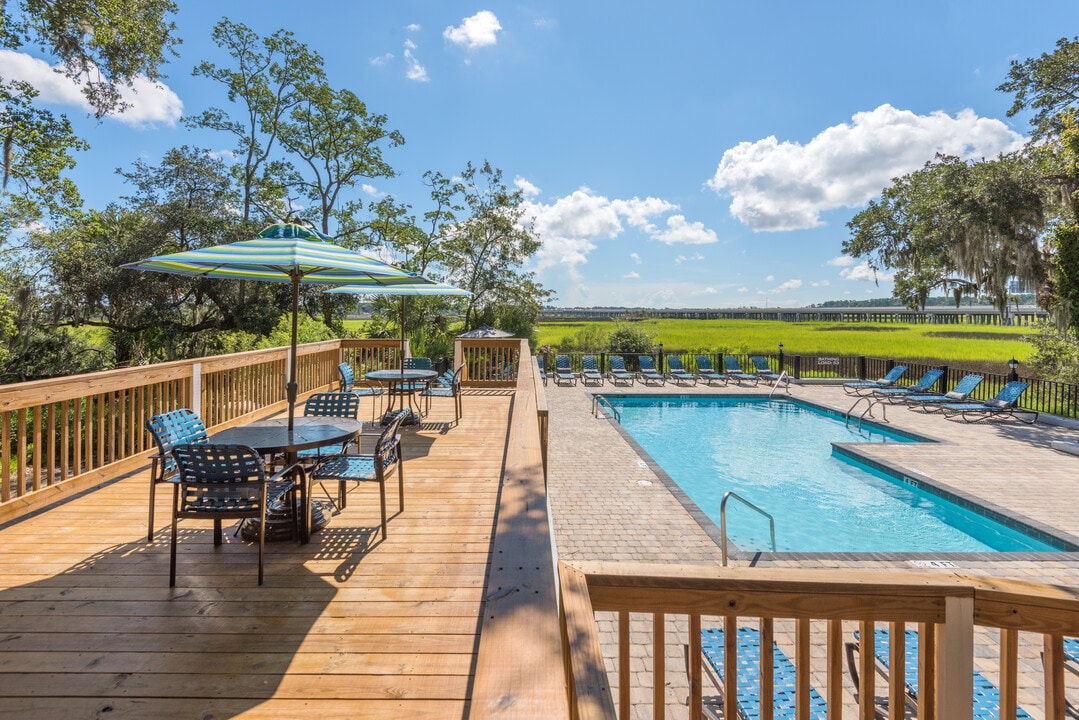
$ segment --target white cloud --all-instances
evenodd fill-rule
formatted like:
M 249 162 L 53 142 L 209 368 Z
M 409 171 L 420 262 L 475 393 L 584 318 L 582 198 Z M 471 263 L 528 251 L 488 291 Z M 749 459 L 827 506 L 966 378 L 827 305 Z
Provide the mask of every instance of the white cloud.
M 521 176 L 517 176 L 514 180 L 514 185 L 522 192 L 524 196 L 529 197 L 535 196 L 541 193 L 541 189 Z
M 871 269 L 867 263 L 862 263 L 858 265 L 845 268 L 840 271 L 840 276 L 847 280 L 875 282 L 880 281 L 890 281 L 893 277 L 891 273 L 876 272 Z
M 764 278 L 765 283 L 766 282 L 772 282 L 776 279 L 773 275 L 769 275 Z
M 849 267 L 855 264 L 855 258 L 844 255 L 835 257 L 827 261 L 828 265 L 840 267 Z
M 683 255 L 679 255 L 675 257 L 674 261 L 677 266 L 685 262 L 692 261 L 698 262 L 704 260 L 704 256 L 698 253 L 690 256 Z
M 631 279 L 635 279 L 640 278 L 640 274 L 634 271 L 632 271 L 621 276 L 624 278 Z
M 552 267 L 563 267 L 573 278 L 578 278 L 578 268 L 587 263 L 589 253 L 595 249 L 597 242 L 617 238 L 630 226 L 649 234 L 654 239 L 659 239 L 661 235 L 671 238 L 665 242 L 686 242 L 675 237 L 698 238 L 710 232 L 698 223 L 688 224 L 681 215 L 673 223 L 668 218 L 666 230 L 659 230 L 652 222 L 678 209 L 677 205 L 658 198 L 611 199 L 597 194 L 587 187 L 582 188 L 549 204 L 527 200 L 521 205 L 525 217 L 533 218 L 533 231 L 542 242 L 542 246 L 536 257 L 538 271 Z M 640 256 L 631 256 L 639 263 Z
M 822 287 L 830 287 L 830 281 L 826 280 L 819 281 L 815 281 L 810 285 L 815 288 Z
M 854 114 L 852 121 L 827 128 L 804 145 L 791 141 L 780 142 L 773 136 L 753 142 L 743 142 L 725 152 L 713 177 L 707 183 L 716 193 L 731 195 L 730 213 L 754 231 L 782 231 L 811 228 L 821 225 L 820 212 L 845 207 L 859 207 L 881 192 L 894 178 L 916 170 L 940 152 L 974 160 L 1021 148 L 1024 138 L 996 119 L 978 117 L 972 110 L 962 110 L 953 117 L 941 111 L 922 116 L 884 104 L 872 111 Z
M 694 244 L 701 244 L 714 243 L 718 241 L 716 233 L 699 222 L 687 223 L 683 215 L 673 215 L 667 218 L 667 230 L 651 234 L 654 239 L 669 245 L 677 243 Z
M 417 47 L 415 43 L 410 40 L 405 40 L 403 55 L 407 65 L 406 73 L 406 77 L 410 80 L 418 82 L 428 82 L 429 78 L 426 69 L 415 56 L 413 52 Z
M 631 252 L 629 257 L 638 265 L 642 264 L 641 258 L 639 254 L 635 252 Z
M 380 56 L 370 58 L 369 64 L 373 66 L 380 67 L 385 65 L 395 57 L 393 53 L 387 52 Z
M 503 29 L 493 11 L 483 10 L 470 17 L 464 19 L 459 26 L 448 26 L 443 33 L 443 37 L 453 43 L 471 49 L 487 46 L 491 46 L 497 44 L 497 32 Z
M 774 289 L 772 293 L 780 293 L 800 288 L 804 281 L 797 279 L 792 279 L 780 284 Z
M 412 23 L 405 26 L 405 30 L 411 32 L 417 32 L 421 30 L 421 25 L 417 23 Z
M 57 72 L 45 61 L 12 50 L 0 50 L 0 78 L 17 78 L 28 82 L 40 92 L 39 99 L 44 102 L 75 106 L 87 112 L 94 112 L 82 93 L 80 86 L 62 74 Z M 135 78 L 131 87 L 120 87 L 122 100 L 130 106 L 123 112 L 106 116 L 118 122 L 135 127 L 162 125 L 174 127 L 182 115 L 183 103 L 170 88 L 140 76 Z
M 736 292 L 741 293 L 745 293 L 749 291 L 748 287 L 742 287 L 738 288 Z
M 361 185 L 361 189 L 366 195 L 377 199 L 386 197 L 388 193 L 378 190 L 374 185 L 367 183 L 363 183 Z

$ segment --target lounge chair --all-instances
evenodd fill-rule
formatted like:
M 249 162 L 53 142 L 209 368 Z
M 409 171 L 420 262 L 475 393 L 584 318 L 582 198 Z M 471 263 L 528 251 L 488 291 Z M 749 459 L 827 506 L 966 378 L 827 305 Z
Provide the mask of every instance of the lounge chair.
M 1000 690 L 979 671 L 973 670 L 973 690 L 974 696 L 973 717 L 977 720 L 997 720 L 1000 716 Z M 918 633 L 914 630 L 905 630 L 905 641 L 904 685 L 907 702 L 912 708 L 917 709 L 918 687 Z M 874 651 L 877 672 L 887 680 L 890 651 L 890 634 L 888 629 L 874 629 Z M 854 655 L 859 649 L 859 634 L 855 632 L 856 642 L 847 644 L 847 653 L 848 667 L 856 692 L 859 692 L 860 680 Z M 1030 715 L 1020 707 L 1016 706 L 1016 720 L 1032 720 Z
M 584 355 L 582 358 L 582 371 L 581 375 L 582 383 L 587 385 L 596 384 L 602 386 L 604 381 L 604 375 L 599 371 L 597 361 L 595 355 Z
M 740 717 L 747 720 L 761 717 L 760 676 L 760 663 L 761 653 L 759 632 L 754 628 L 740 627 L 737 632 L 737 705 Z M 774 689 L 773 702 L 776 718 L 793 718 L 796 707 L 796 667 L 783 651 L 773 644 Z M 722 628 L 706 628 L 701 631 L 702 651 L 717 687 L 724 684 L 724 640 Z M 824 720 L 827 716 L 827 704 L 817 690 L 810 686 L 810 718 Z
M 536 358 L 537 365 L 540 376 L 544 385 L 548 384 L 549 373 L 546 371 L 544 355 L 537 355 Z
M 742 368 L 737 357 L 733 355 L 726 355 L 723 357 L 726 374 L 728 381 L 733 380 L 739 385 L 747 384 L 751 383 L 754 387 L 758 384 L 759 378 L 756 373 L 746 373 Z
M 777 373 L 773 371 L 768 363 L 767 359 L 761 356 L 751 356 L 751 362 L 753 363 L 757 377 L 771 383 L 783 382 L 785 387 L 789 387 L 789 376 L 783 373 Z
M 982 376 L 974 374 L 967 374 L 949 392 L 943 393 L 912 394 L 902 396 L 902 400 L 910 410 L 917 410 L 927 413 L 938 411 L 943 404 L 961 402 L 966 401 L 970 394 L 983 380 Z
M 661 385 L 665 384 L 666 378 L 656 368 L 654 360 L 651 355 L 638 355 L 640 372 L 639 377 L 642 383 L 647 385 L 652 383 L 657 382 Z
M 903 402 L 904 396 L 931 393 L 934 387 L 945 372 L 940 369 L 932 369 L 925 372 L 921 378 L 913 385 L 901 387 L 874 388 L 872 393 L 873 397 L 893 404 Z
M 698 372 L 698 377 L 703 380 L 710 386 L 715 383 L 727 384 L 727 375 L 715 372 L 709 357 L 705 355 L 695 355 Z
M 556 355 L 556 367 L 554 379 L 557 385 L 561 385 L 563 383 L 567 383 L 571 385 L 576 385 L 579 376 L 571 370 L 569 355 Z
M 852 395 L 871 395 L 875 390 L 893 386 L 906 371 L 907 366 L 897 365 L 890 370 L 886 375 L 878 380 L 872 381 L 855 381 L 843 383 L 843 387 L 845 392 Z
M 998 417 L 1013 417 L 1027 423 L 1036 422 L 1038 415 L 1037 411 L 1021 409 L 1017 405 L 1018 399 L 1028 387 L 1028 383 L 1017 381 L 1007 383 L 995 397 L 983 402 L 948 403 L 941 405 L 941 412 L 947 417 L 961 416 L 965 422 L 973 422 Z
M 629 372 L 626 368 L 624 358 L 620 355 L 611 355 L 608 359 L 610 369 L 608 372 L 608 377 L 614 385 L 633 385 L 634 381 L 634 374 Z
M 698 379 L 697 375 L 686 371 L 680 356 L 674 355 L 667 357 L 668 372 L 668 376 L 678 384 L 689 384 L 696 385 Z

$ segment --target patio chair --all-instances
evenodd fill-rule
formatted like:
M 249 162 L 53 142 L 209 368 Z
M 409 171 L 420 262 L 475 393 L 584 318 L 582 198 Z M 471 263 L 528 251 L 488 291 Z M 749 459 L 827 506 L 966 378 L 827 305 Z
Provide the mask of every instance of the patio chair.
M 579 376 L 571 370 L 569 355 L 556 355 L 556 369 L 554 378 L 557 385 L 560 385 L 565 382 L 575 386 Z
M 894 404 L 903 402 L 906 396 L 931 393 L 934 387 L 945 372 L 940 369 L 930 369 L 924 373 L 922 377 L 912 385 L 901 387 L 874 388 L 871 393 L 874 398 Z
M 610 368 L 608 372 L 608 376 L 613 385 L 620 385 L 624 384 L 629 386 L 633 385 L 635 378 L 634 374 L 628 371 L 625 365 L 624 358 L 620 355 L 609 355 L 608 360 Z
M 304 405 L 304 417 L 331 417 L 357 419 L 360 406 L 360 397 L 351 392 L 317 392 L 308 397 Z M 323 446 L 296 451 L 296 459 L 306 465 L 314 464 L 324 457 L 339 454 Z M 353 440 L 343 446 L 339 452 L 343 453 L 347 451 L 348 446 L 354 444 Z
M 240 445 L 190 443 L 177 445 L 171 450 L 178 469 L 178 478 L 174 486 L 170 563 L 170 587 L 175 586 L 178 524 L 179 519 L 212 519 L 214 523 L 214 546 L 222 545 L 222 520 L 255 518 L 258 522 L 258 584 L 263 585 L 264 551 L 268 509 L 282 500 L 292 509 L 293 537 L 299 538 L 299 514 L 296 510 L 296 492 L 301 494 L 300 507 L 306 507 L 306 486 L 305 471 L 300 463 L 295 463 L 268 477 L 261 456 L 252 448 Z
M 1000 717 L 1000 690 L 976 669 L 973 673 L 973 693 L 974 697 L 973 716 L 976 720 L 995 720 Z M 903 680 L 907 704 L 916 711 L 918 698 L 918 631 L 907 629 L 905 633 L 904 643 L 905 655 Z M 887 680 L 889 672 L 888 666 L 890 655 L 890 634 L 888 629 L 874 629 L 874 647 L 875 665 L 877 673 Z M 860 681 L 855 653 L 860 652 L 859 633 L 855 631 L 855 642 L 847 643 L 846 649 L 848 668 L 856 692 L 860 692 Z M 1031 716 L 1021 708 L 1016 706 L 1016 720 L 1031 720 Z
M 588 385 L 594 384 L 602 386 L 604 382 L 604 375 L 599 370 L 597 360 L 594 355 L 584 355 L 582 358 L 582 365 L 581 380 L 583 384 Z
M 667 356 L 668 376 L 678 384 L 687 384 L 696 385 L 698 381 L 697 375 L 686 371 L 681 357 L 677 355 Z
M 844 390 L 847 394 L 863 396 L 872 394 L 875 390 L 893 386 L 907 370 L 906 366 L 896 365 L 885 376 L 877 380 L 869 381 L 855 381 L 843 383 Z
M 983 402 L 949 403 L 941 405 L 941 412 L 947 417 L 960 416 L 965 422 L 974 422 L 999 417 L 1013 417 L 1024 422 L 1033 423 L 1037 420 L 1038 415 L 1037 411 L 1023 409 L 1017 406 L 1018 399 L 1029 386 L 1027 382 L 1013 381 L 1007 383 L 995 397 Z
M 318 482 L 325 492 L 324 482 L 338 481 L 338 496 L 335 505 L 339 511 L 346 507 L 347 483 L 376 482 L 379 486 L 381 513 L 381 536 L 384 540 L 387 535 L 387 519 L 385 482 L 389 473 L 396 470 L 399 488 L 399 511 L 404 511 L 403 488 L 403 461 L 401 449 L 400 428 L 410 411 L 406 409 L 398 412 L 382 431 L 372 455 L 339 455 L 323 461 L 311 473 L 312 484 Z
M 543 385 L 547 386 L 548 382 L 549 374 L 546 370 L 544 356 L 542 355 L 537 355 L 536 360 L 538 369 Z
M 664 375 L 657 371 L 653 357 L 649 355 L 638 355 L 639 369 L 638 377 L 643 384 L 649 384 L 657 382 L 661 385 L 664 385 L 666 380 Z
M 1063 649 L 1065 665 L 1071 672 L 1079 675 L 1079 638 L 1069 637 L 1063 638 Z
M 725 355 L 723 358 L 726 374 L 728 381 L 733 380 L 740 386 L 744 383 L 756 386 L 760 379 L 756 373 L 752 374 L 744 372 L 737 357 L 733 355 Z
M 739 716 L 745 720 L 761 718 L 760 667 L 761 652 L 759 632 L 755 628 L 739 627 L 737 633 L 737 705 Z M 780 648 L 773 643 L 773 704 L 776 718 L 793 718 L 796 707 L 796 667 Z M 724 674 L 724 632 L 722 628 L 706 628 L 701 630 L 702 653 L 707 661 L 706 669 L 716 687 L 725 689 Z M 827 703 L 815 688 L 811 686 L 809 698 L 809 716 L 816 720 L 824 720 L 827 716 Z M 706 699 L 705 710 L 713 717 L 718 717 L 709 705 L 716 704 Z
M 380 384 L 364 380 L 361 384 L 357 384 L 355 374 L 350 364 L 342 361 L 338 366 L 340 382 L 339 389 L 343 392 L 351 393 L 359 397 L 370 397 L 372 401 L 372 422 L 376 417 L 376 412 L 374 398 L 379 397 L 379 407 L 381 407 L 381 401 L 385 393 L 384 389 Z
M 149 516 L 147 542 L 153 542 L 154 516 L 157 484 L 166 480 L 178 471 L 171 451 L 177 444 L 208 443 L 208 436 L 204 423 L 196 413 L 186 408 L 155 415 L 147 420 L 146 427 L 152 436 L 157 447 L 157 452 L 151 455 L 151 471 L 149 501 Z
M 721 373 L 715 372 L 710 358 L 706 355 L 695 355 L 698 372 L 698 377 L 703 380 L 710 386 L 714 383 L 719 383 L 726 385 L 728 381 L 727 375 Z
M 765 380 L 770 383 L 776 383 L 783 382 L 785 387 L 789 387 L 790 382 L 789 376 L 783 373 L 777 373 L 773 371 L 768 363 L 767 359 L 762 356 L 751 356 L 751 361 L 754 366 L 755 371 L 759 380 Z
M 449 378 L 441 376 L 437 387 L 430 387 L 421 393 L 421 397 L 425 398 L 426 404 L 425 414 L 429 414 L 431 397 L 451 398 L 454 403 L 455 418 L 454 425 L 458 424 L 463 413 L 462 408 L 461 377 L 465 366 L 463 362 L 456 370 L 449 374 Z
M 918 410 L 925 413 L 938 411 L 943 404 L 961 402 L 966 400 L 973 391 L 983 380 L 982 376 L 974 374 L 967 374 L 949 392 L 943 393 L 912 394 L 902 396 L 902 400 L 910 410 Z

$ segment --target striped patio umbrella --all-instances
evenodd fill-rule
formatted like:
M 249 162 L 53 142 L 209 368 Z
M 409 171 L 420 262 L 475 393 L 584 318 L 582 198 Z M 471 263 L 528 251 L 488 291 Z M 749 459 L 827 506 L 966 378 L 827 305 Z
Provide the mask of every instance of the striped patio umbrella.
M 401 299 L 400 317 L 401 337 L 401 357 L 404 358 L 405 346 L 405 296 L 470 296 L 471 292 L 446 284 L 432 281 L 417 275 L 417 282 L 388 285 L 379 285 L 372 282 L 368 283 L 355 283 L 325 291 L 336 294 L 375 295 L 399 295 Z
M 255 239 L 153 257 L 122 265 L 126 268 L 191 276 L 292 283 L 292 327 L 287 388 L 288 408 L 288 428 L 292 430 L 297 388 L 296 374 L 297 358 L 297 327 L 300 284 L 338 284 L 359 282 L 379 286 L 401 283 L 416 285 L 428 282 L 416 274 L 407 272 L 376 259 L 334 244 L 328 236 L 292 223 L 279 223 L 263 229 Z

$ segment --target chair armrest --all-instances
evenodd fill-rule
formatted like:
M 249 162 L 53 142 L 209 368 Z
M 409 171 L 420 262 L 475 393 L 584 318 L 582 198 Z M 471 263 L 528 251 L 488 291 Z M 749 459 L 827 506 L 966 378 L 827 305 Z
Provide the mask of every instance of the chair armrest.
M 298 472 L 301 478 L 303 486 L 306 487 L 307 481 L 307 471 L 301 462 L 296 462 L 277 471 L 266 480 L 267 484 L 280 482 L 286 475 L 294 475 Z M 292 483 L 296 484 L 294 478 Z

